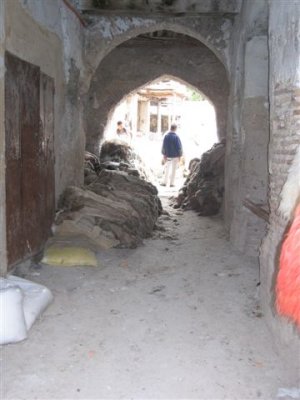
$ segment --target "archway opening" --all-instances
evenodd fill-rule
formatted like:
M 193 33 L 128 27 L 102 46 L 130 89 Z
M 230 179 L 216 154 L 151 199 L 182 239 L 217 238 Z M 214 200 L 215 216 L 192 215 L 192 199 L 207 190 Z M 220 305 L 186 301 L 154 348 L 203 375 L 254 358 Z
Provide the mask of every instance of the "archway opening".
M 188 167 L 192 159 L 201 158 L 202 154 L 213 146 L 218 140 L 215 108 L 208 98 L 194 87 L 179 79 L 168 75 L 164 75 L 132 92 L 123 98 L 110 112 L 104 132 L 104 140 L 120 139 L 124 141 L 130 145 L 143 161 L 146 167 L 150 172 L 150 176 L 156 185 L 162 180 L 164 169 L 162 165 L 162 144 L 164 136 L 170 129 L 172 124 L 177 124 L 177 132 L 182 142 L 183 154 L 177 176 L 175 187 L 179 188 L 187 174 Z M 118 122 L 122 122 L 124 132 L 120 133 Z
M 92 78 L 85 105 L 86 149 L 97 154 L 99 148 L 99 144 L 103 139 L 104 131 L 108 121 L 110 112 L 124 97 L 138 88 L 165 75 L 172 76 L 179 80 L 186 82 L 204 94 L 214 104 L 217 122 L 217 134 L 220 139 L 226 136 L 227 111 L 229 84 L 225 67 L 211 50 L 198 40 L 186 35 L 171 31 L 165 30 L 141 35 L 126 41 L 116 47 L 101 61 Z

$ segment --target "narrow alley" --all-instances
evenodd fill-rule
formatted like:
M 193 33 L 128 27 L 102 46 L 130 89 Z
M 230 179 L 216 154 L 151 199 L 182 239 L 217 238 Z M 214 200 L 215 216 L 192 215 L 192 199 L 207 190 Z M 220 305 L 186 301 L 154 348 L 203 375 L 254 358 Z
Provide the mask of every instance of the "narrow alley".
M 300 399 L 300 14 L 300 0 L 0 0 L 0 398 L 4 400 L 99 400 L 114 399 L 283 400 Z
M 134 250 L 115 250 L 99 254 L 100 268 L 83 268 L 33 267 L 17 271 L 21 275 L 47 285 L 55 295 L 55 302 L 33 328 L 28 341 L 2 348 L 2 360 L 6 362 L 4 399 L 104 399 L 108 398 L 123 399 L 177 399 L 181 398 L 210 399 L 275 399 L 279 389 L 292 386 L 291 372 L 276 352 L 258 303 L 259 268 L 253 261 L 235 253 L 226 238 L 220 217 L 197 217 L 193 211 L 182 213 L 173 210 L 171 216 L 161 216 L 166 231 L 157 232 L 156 238 L 147 239 L 144 245 Z

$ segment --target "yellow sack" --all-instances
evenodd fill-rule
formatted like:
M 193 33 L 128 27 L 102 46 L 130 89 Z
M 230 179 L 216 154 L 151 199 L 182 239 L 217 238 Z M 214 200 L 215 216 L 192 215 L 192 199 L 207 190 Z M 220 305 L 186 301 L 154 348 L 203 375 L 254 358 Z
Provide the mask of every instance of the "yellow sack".
M 44 253 L 44 256 L 41 262 L 45 264 L 57 266 L 92 266 L 97 267 L 98 265 L 96 257 L 94 252 L 86 248 L 80 247 L 64 246 L 52 245 L 47 248 Z

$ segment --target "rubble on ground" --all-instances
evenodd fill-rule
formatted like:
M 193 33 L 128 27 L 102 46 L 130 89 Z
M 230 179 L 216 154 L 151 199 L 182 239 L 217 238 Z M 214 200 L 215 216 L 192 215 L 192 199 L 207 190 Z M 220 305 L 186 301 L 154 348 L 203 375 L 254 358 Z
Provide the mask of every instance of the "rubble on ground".
M 225 152 L 225 141 L 216 144 L 209 150 L 202 155 L 201 160 L 197 159 L 192 160 L 189 167 L 190 171 L 184 185 L 180 190 L 178 196 L 174 201 L 173 206 L 175 208 L 181 208 L 186 210 L 191 209 L 199 212 L 199 215 L 208 216 L 217 214 L 219 211 L 222 203 L 224 188 L 224 174 Z
M 58 238 L 71 236 L 88 238 L 91 243 L 99 249 L 108 249 L 114 247 L 124 247 L 133 248 L 142 242 L 143 238 L 147 238 L 151 235 L 157 220 L 162 211 L 161 203 L 155 186 L 143 179 L 124 171 L 106 169 L 102 169 L 98 174 L 94 174 L 94 180 L 90 183 L 81 188 L 77 187 L 70 187 L 66 189 L 61 198 L 59 204 L 61 211 L 57 216 L 54 231 Z

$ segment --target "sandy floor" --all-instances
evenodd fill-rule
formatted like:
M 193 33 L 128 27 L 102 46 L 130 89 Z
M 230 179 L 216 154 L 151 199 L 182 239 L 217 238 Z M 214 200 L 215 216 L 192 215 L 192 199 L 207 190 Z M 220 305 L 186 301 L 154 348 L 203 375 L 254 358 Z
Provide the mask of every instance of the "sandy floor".
M 277 356 L 257 303 L 258 269 L 253 263 L 234 253 L 227 242 L 221 221 L 217 218 L 201 218 L 191 211 L 180 215 L 173 214 L 171 219 L 163 217 L 166 232 L 157 232 L 156 237 L 145 241 L 145 245 L 135 250 L 114 250 L 99 255 L 100 268 L 73 268 L 33 267 L 19 271 L 29 279 L 46 284 L 53 292 L 55 300 L 40 320 L 33 326 L 28 340 L 1 348 L 1 361 L 4 365 L 2 381 L 5 399 L 198 399 L 276 399 L 278 388 L 293 386 L 289 379 L 289 372 Z

